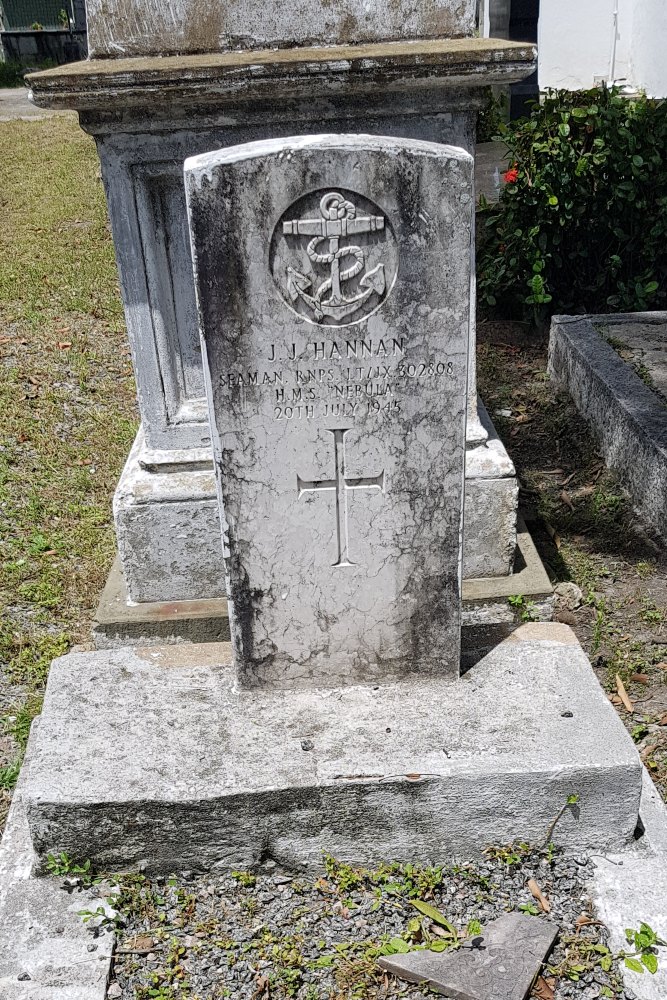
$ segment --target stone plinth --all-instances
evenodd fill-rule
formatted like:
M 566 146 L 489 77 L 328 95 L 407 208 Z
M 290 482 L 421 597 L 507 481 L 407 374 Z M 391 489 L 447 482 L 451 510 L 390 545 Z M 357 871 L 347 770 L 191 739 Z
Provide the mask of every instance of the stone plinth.
M 184 645 L 72 654 L 53 662 L 42 717 L 31 734 L 22 789 L 32 840 L 40 859 L 62 850 L 111 871 L 146 863 L 150 871 L 207 868 L 245 869 L 269 856 L 292 868 L 321 866 L 323 850 L 349 863 L 372 865 L 388 859 L 429 863 L 479 854 L 489 843 L 541 842 L 570 794 L 579 794 L 578 810 L 567 810 L 555 828 L 554 841 L 572 851 L 620 849 L 632 840 L 639 810 L 642 770 L 637 752 L 570 629 L 563 625 L 524 625 L 454 684 L 435 680 L 322 690 L 239 692 L 235 687 L 230 644 Z
M 211 457 L 181 172 L 184 158 L 245 141 L 326 131 L 375 133 L 457 145 L 474 154 L 475 119 L 485 84 L 517 81 L 533 71 L 536 53 L 533 45 L 495 40 L 459 37 L 206 54 L 155 58 L 106 58 L 62 67 L 30 76 L 32 100 L 40 106 L 78 109 L 82 127 L 95 136 L 102 165 L 137 385 L 142 430 L 115 497 L 115 517 L 119 551 L 131 600 L 138 602 L 213 597 L 211 572 L 203 570 L 204 593 L 196 567 L 210 565 L 209 540 L 215 493 L 206 494 L 201 474 Z M 505 576 L 512 568 L 516 536 L 512 510 L 518 491 L 507 455 L 486 449 L 487 432 L 477 415 L 473 335 L 469 369 L 468 448 L 481 452 L 472 459 L 467 494 L 471 540 L 467 544 L 465 576 Z M 159 560 L 158 552 L 181 549 L 187 534 L 192 555 L 175 575 L 170 572 L 172 559 Z M 453 34 L 470 34 L 464 6 L 454 5 L 461 19 Z M 154 554 L 150 568 L 131 554 L 144 548 Z M 182 517 L 172 519 L 168 505 L 179 503 Z M 157 580 L 165 581 L 166 590 L 156 593 Z

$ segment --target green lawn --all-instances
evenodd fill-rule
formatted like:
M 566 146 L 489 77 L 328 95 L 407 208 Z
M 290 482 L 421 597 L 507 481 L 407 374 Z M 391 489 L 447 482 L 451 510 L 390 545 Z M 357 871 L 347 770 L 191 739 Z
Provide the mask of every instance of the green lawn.
M 0 667 L 4 675 L 0 691 L 0 785 L 6 800 L 15 780 L 30 721 L 39 708 L 50 659 L 89 637 L 91 618 L 114 552 L 111 497 L 137 427 L 134 383 L 126 340 L 110 232 L 94 142 L 79 129 L 76 119 L 68 115 L 43 120 L 0 123 L 0 464 Z

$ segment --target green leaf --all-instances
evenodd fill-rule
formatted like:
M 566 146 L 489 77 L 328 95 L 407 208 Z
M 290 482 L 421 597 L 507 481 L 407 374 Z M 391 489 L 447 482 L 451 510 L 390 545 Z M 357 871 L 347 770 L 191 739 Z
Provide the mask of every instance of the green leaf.
M 447 950 L 448 946 L 447 942 L 441 939 L 437 939 L 439 940 L 434 940 L 429 943 L 428 948 L 430 950 L 437 953 Z
M 658 958 L 652 951 L 642 954 L 641 961 L 651 974 L 656 974 L 658 967 Z
M 480 935 L 482 932 L 482 927 L 481 923 L 477 920 L 470 920 L 468 923 L 466 928 L 468 936 L 472 937 Z
M 632 158 L 632 162 L 634 166 L 639 167 L 644 166 L 644 160 L 640 155 L 636 154 Z
M 405 954 L 409 952 L 410 950 L 408 943 L 399 937 L 392 937 L 389 942 L 389 946 L 393 949 L 394 953 Z
M 445 928 L 453 938 L 458 938 L 458 933 L 454 927 L 442 913 L 435 907 L 421 900 L 411 900 L 412 905 L 435 923 Z
M 611 970 L 613 962 L 612 955 L 606 955 L 601 958 L 600 962 L 600 966 L 603 972 L 607 972 Z
M 644 293 L 651 294 L 658 290 L 659 284 L 657 281 L 651 281 L 644 286 Z
M 555 195 L 551 195 L 548 200 L 549 205 L 554 207 L 558 205 L 558 199 Z
M 640 961 L 630 957 L 626 957 L 624 961 L 625 966 L 630 970 L 641 974 L 645 971 Z

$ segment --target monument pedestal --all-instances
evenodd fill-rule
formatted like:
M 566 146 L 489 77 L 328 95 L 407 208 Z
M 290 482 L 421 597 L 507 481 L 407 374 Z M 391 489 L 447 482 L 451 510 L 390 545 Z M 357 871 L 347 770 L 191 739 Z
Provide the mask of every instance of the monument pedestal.
M 119 554 L 126 591 L 133 604 L 186 602 L 226 597 L 214 471 L 210 448 L 204 447 L 178 451 L 149 449 L 143 431 L 139 431 L 114 496 L 114 516 Z M 518 486 L 513 465 L 482 404 L 478 401 L 482 439 L 467 438 L 466 454 L 463 579 L 504 578 L 515 571 L 516 529 Z M 515 588 L 510 593 L 526 593 Z
M 517 838 L 539 844 L 570 794 L 579 795 L 579 804 L 560 818 L 553 839 L 571 851 L 623 849 L 632 839 L 639 811 L 643 769 L 635 748 L 597 681 L 584 653 L 568 626 L 547 623 L 524 625 L 458 681 L 427 680 L 325 689 L 239 691 L 235 686 L 229 644 L 214 644 L 140 648 L 72 654 L 55 661 L 50 674 L 42 716 L 31 735 L 21 790 L 32 840 L 39 859 L 64 851 L 74 858 L 90 858 L 94 868 L 116 870 L 145 865 L 148 870 L 166 872 L 182 869 L 247 869 L 269 856 L 292 869 L 319 867 L 324 850 L 342 861 L 371 866 L 385 859 L 426 862 L 474 856 L 490 843 L 505 844 Z
M 77 109 L 82 127 L 96 139 L 107 197 L 135 371 L 142 428 L 118 487 L 114 507 L 119 553 L 129 599 L 137 603 L 193 601 L 224 596 L 222 569 L 215 543 L 217 512 L 210 458 L 210 445 L 182 179 L 182 164 L 185 157 L 255 139 L 326 131 L 375 133 L 452 144 L 474 154 L 476 117 L 486 85 L 520 80 L 534 69 L 535 49 L 530 44 L 466 37 L 373 42 L 385 13 L 363 44 L 157 57 L 149 53 L 169 51 L 165 32 L 141 33 L 141 53 L 126 36 L 97 59 L 30 75 L 31 97 L 41 107 Z M 464 577 L 506 577 L 514 564 L 517 485 L 509 459 L 477 408 L 474 323 L 469 358 L 466 505 Z M 456 34 L 472 33 L 471 5 Z M 91 19 L 105 38 L 111 29 L 98 13 Z M 135 53 L 142 58 L 115 58 L 117 52 Z M 121 33 L 128 27 L 121 18 L 112 29 Z

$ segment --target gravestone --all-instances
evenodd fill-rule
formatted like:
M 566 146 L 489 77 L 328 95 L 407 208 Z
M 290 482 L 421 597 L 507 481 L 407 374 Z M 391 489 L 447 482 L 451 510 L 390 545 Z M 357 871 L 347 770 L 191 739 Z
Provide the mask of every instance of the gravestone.
M 201 332 L 204 345 L 215 461 L 226 524 L 225 550 L 236 666 L 242 685 L 366 682 L 411 674 L 457 677 L 459 672 L 461 552 L 473 198 L 471 157 L 460 148 L 383 137 L 335 135 L 262 141 L 188 159 L 185 174 Z

